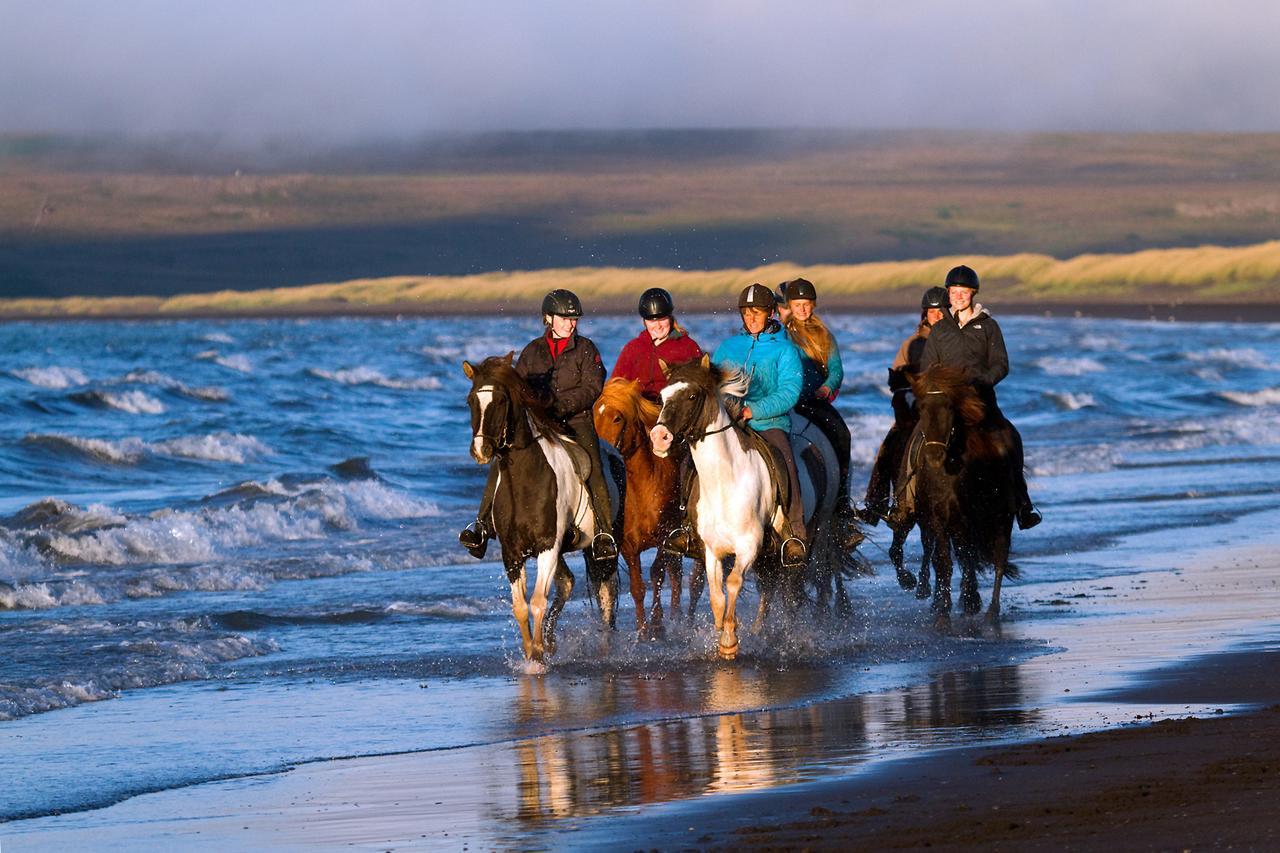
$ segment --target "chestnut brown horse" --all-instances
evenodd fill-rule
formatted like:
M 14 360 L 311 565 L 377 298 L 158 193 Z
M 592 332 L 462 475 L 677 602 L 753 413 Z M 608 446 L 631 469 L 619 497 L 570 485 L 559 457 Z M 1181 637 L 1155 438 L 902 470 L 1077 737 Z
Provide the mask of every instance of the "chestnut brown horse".
M 631 594 L 635 605 L 638 634 L 642 637 L 658 636 L 662 629 L 663 611 L 661 597 L 663 580 L 670 579 L 672 611 L 679 614 L 682 583 L 682 559 L 659 550 L 650 568 L 653 601 L 651 611 L 645 608 L 646 591 L 641 562 L 641 552 L 657 547 L 680 522 L 678 507 L 678 463 L 670 457 L 661 458 L 653 454 L 649 432 L 657 422 L 660 406 L 640 394 L 640 383 L 614 377 L 606 383 L 593 408 L 593 417 L 597 434 L 615 447 L 623 458 L 626 471 L 627 489 L 619 551 L 629 569 Z M 698 570 L 692 573 L 689 611 L 691 616 L 705 580 L 699 560 Z
M 1012 464 L 1011 440 L 1006 422 L 989 423 L 983 403 L 963 372 L 951 368 L 935 367 L 911 379 L 919 416 L 916 432 L 921 447 L 915 473 L 917 518 L 926 547 L 926 558 L 932 550 L 934 573 L 933 612 L 940 622 L 948 621 L 951 608 L 952 550 L 961 566 L 961 604 L 965 614 L 976 614 L 982 607 L 976 574 L 984 565 L 993 566 L 995 575 L 987 617 L 993 622 L 999 619 L 1002 578 L 1017 576 L 1017 568 L 1008 561 L 1016 506 L 1017 490 Z

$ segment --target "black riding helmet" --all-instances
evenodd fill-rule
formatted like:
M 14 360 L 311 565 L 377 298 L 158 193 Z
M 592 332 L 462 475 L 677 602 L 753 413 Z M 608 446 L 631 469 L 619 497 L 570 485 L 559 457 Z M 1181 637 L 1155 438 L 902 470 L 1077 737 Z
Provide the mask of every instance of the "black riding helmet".
M 801 277 L 789 281 L 784 283 L 784 291 L 788 302 L 792 300 L 801 299 L 805 299 L 813 301 L 817 301 L 817 294 L 815 286 L 808 280 Z
M 949 287 L 954 286 L 959 286 L 968 288 L 976 292 L 979 290 L 979 279 L 977 273 L 971 268 L 965 265 L 953 267 L 948 273 L 945 280 L 945 286 Z
M 638 309 L 640 316 L 647 320 L 654 320 L 671 316 L 674 312 L 674 303 L 671 294 L 664 289 L 655 287 L 647 290 L 640 297 Z
M 759 308 L 771 313 L 775 310 L 776 299 L 772 291 L 763 284 L 753 283 L 743 290 L 740 294 L 738 301 L 739 310 L 747 308 Z
M 786 294 L 786 285 L 789 283 L 784 281 L 778 285 L 774 293 L 775 299 L 777 305 L 785 305 L 788 301 Z
M 935 309 L 947 310 L 950 306 L 948 291 L 943 287 L 936 286 L 928 289 L 924 294 L 921 301 L 921 306 L 922 310 Z
M 556 289 L 549 292 L 544 298 L 542 305 L 542 315 L 555 315 L 572 318 L 580 318 L 583 312 L 580 301 L 576 294 L 566 289 Z

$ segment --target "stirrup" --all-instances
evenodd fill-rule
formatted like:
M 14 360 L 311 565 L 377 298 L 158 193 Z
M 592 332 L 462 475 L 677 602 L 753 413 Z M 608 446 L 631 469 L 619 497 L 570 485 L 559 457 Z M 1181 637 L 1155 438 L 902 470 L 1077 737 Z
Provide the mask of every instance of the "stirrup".
M 1017 514 L 1016 519 L 1019 529 L 1024 530 L 1028 530 L 1038 525 L 1043 519 L 1042 514 L 1032 505 L 1028 504 L 1021 509 Z
M 688 556 L 692 546 L 694 538 L 693 533 L 687 525 L 683 525 L 672 530 L 664 539 L 659 548 L 661 552 L 671 556 L 680 557 Z
M 887 525 L 896 532 L 902 533 L 909 532 L 914 524 L 914 513 L 906 509 L 900 504 L 895 504 L 883 517 Z
M 598 562 L 611 561 L 616 561 L 618 557 L 618 550 L 614 537 L 608 533 L 602 532 L 595 535 L 590 546 L 592 559 Z
M 804 567 L 807 561 L 807 548 L 804 542 L 798 538 L 794 537 L 789 537 L 780 545 L 780 560 L 784 568 L 792 569 Z M 789 560 L 787 556 L 788 548 L 794 542 L 796 547 L 792 547 L 790 550 L 795 551 L 797 546 L 799 550 L 799 554 L 798 558 L 794 557 Z
M 460 532 L 458 540 L 475 559 L 483 559 L 487 551 L 487 547 L 491 536 L 486 524 L 480 519 L 476 519 Z

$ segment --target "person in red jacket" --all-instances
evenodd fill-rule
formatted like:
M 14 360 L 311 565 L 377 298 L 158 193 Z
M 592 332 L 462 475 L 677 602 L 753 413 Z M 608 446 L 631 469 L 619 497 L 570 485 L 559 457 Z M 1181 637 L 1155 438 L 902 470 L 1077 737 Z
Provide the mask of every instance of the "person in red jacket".
M 644 322 L 644 328 L 639 335 L 624 346 L 615 365 L 612 376 L 640 382 L 643 396 L 656 401 L 668 382 L 659 360 L 669 368 L 701 357 L 703 352 L 675 319 L 673 298 L 669 292 L 660 288 L 650 288 L 643 293 L 639 302 L 639 313 Z

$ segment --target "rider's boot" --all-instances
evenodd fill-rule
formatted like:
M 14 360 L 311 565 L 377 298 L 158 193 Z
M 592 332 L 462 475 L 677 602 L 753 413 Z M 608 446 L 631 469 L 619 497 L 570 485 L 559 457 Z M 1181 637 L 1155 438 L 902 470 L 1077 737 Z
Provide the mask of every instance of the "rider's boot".
M 1019 528 L 1023 530 L 1028 530 L 1038 525 L 1043 519 L 1042 514 L 1027 499 L 1019 508 L 1016 519 Z
M 783 541 L 780 551 L 780 559 L 784 568 L 795 569 L 805 566 L 807 558 L 807 549 L 804 541 L 794 536 L 789 536 Z
M 696 473 L 693 465 L 686 452 L 681 460 L 679 470 L 680 481 L 678 499 L 678 508 L 680 524 L 665 537 L 659 548 L 662 553 L 681 558 L 687 556 L 695 558 L 702 556 L 695 550 L 696 536 L 689 522 L 687 511 L 692 492 L 692 488 Z
M 459 533 L 459 541 L 475 559 L 483 559 L 487 551 L 487 546 L 492 534 L 483 520 L 478 518 Z
M 690 552 L 693 551 L 694 533 L 686 521 L 669 533 L 660 545 L 660 550 L 664 553 L 675 557 L 691 556 Z

